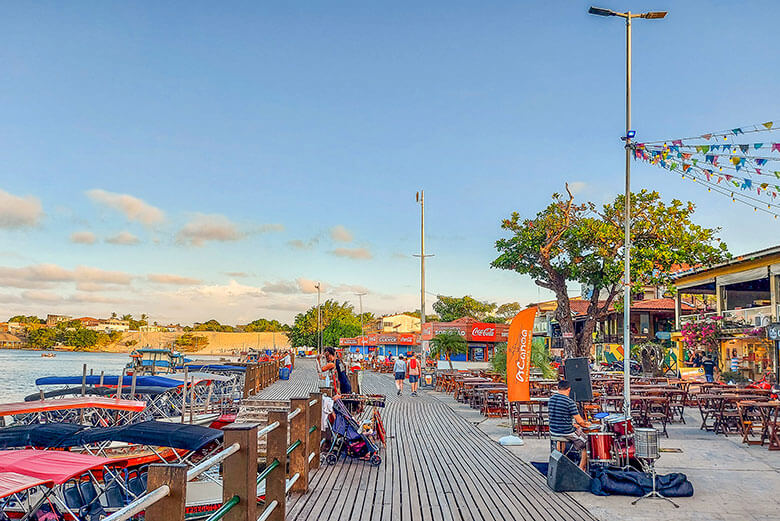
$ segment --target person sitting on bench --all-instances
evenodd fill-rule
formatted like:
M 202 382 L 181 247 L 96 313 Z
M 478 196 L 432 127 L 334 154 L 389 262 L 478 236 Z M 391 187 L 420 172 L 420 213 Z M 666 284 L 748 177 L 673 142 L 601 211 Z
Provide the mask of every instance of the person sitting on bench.
M 571 386 L 569 382 L 561 379 L 558 383 L 558 392 L 551 395 L 548 406 L 549 416 L 549 431 L 551 437 L 564 438 L 573 445 L 576 450 L 580 451 L 580 468 L 587 473 L 587 465 L 588 457 L 586 448 L 586 439 L 582 431 L 574 427 L 575 422 L 580 427 L 586 427 L 590 425 L 579 413 L 576 403 L 570 397 Z

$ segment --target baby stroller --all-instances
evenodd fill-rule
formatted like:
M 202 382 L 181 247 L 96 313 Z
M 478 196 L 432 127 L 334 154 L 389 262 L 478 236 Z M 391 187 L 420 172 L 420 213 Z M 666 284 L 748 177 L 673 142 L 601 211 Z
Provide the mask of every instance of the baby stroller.
M 379 447 L 372 439 L 376 430 L 370 427 L 367 422 L 362 426 L 354 419 L 345 405 L 341 400 L 335 400 L 333 410 L 335 417 L 330 426 L 333 436 L 332 444 L 324 459 L 327 464 L 335 464 L 341 455 L 347 457 L 365 460 L 374 466 L 380 465 L 382 460 L 379 454 Z

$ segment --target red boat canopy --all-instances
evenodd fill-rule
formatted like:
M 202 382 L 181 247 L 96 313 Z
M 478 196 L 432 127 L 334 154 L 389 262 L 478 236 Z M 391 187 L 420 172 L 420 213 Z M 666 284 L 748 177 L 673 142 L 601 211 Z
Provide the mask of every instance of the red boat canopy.
M 55 484 L 50 480 L 40 479 L 12 472 L 0 472 L 0 498 L 4 498 L 14 494 L 28 489 L 33 487 L 42 485 L 49 488 Z
M 74 398 L 41 400 L 26 402 L 21 402 L 0 404 L 0 416 L 7 416 L 51 411 L 75 409 L 96 408 L 112 410 L 129 411 L 139 412 L 144 410 L 147 402 L 131 400 L 121 400 L 113 398 L 87 396 Z
M 108 459 L 78 453 L 63 451 L 51 451 L 27 449 L 24 450 L 0 451 L 0 473 L 12 472 L 26 476 L 59 484 L 64 483 L 69 479 L 83 474 L 89 470 L 99 469 L 105 466 L 124 466 L 128 462 L 123 459 Z

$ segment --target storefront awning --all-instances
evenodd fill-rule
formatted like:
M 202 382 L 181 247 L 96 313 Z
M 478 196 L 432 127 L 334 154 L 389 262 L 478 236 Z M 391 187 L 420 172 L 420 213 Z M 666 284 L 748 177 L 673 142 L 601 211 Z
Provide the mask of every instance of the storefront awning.
M 770 265 L 769 270 L 770 268 L 770 273 L 774 275 L 780 275 L 780 263 L 777 263 Z
M 693 288 L 697 288 L 701 286 L 704 286 L 715 283 L 715 277 L 706 279 L 702 280 L 699 280 L 692 282 L 676 284 L 677 290 L 683 290 Z
M 719 276 L 715 279 L 718 286 L 723 286 L 752 281 L 767 278 L 769 272 L 767 266 L 761 267 L 726 275 Z

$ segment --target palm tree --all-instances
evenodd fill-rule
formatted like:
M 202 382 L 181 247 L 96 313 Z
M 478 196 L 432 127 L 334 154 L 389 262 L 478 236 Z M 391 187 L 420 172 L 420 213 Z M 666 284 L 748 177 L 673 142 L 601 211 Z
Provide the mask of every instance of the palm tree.
M 443 354 L 448 361 L 451 370 L 453 370 L 451 357 L 454 355 L 465 353 L 467 349 L 467 342 L 458 332 L 452 331 L 447 331 L 437 335 L 432 339 L 431 356 L 435 358 L 440 358 Z

